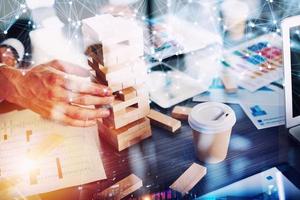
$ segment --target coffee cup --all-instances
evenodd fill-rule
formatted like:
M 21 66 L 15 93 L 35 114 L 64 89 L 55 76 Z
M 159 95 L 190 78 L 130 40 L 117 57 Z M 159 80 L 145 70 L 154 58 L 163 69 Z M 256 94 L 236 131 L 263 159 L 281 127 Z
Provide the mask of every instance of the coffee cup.
M 199 160 L 206 163 L 218 163 L 222 161 L 226 158 L 230 139 L 232 130 L 232 128 L 236 122 L 236 118 L 235 113 L 230 107 L 226 105 L 221 103 L 211 102 L 201 103 L 194 107 L 189 115 L 188 121 L 193 131 L 193 135 L 195 152 Z
M 245 31 L 246 27 L 246 22 L 249 16 L 249 7 L 247 3 L 240 0 L 226 0 L 222 3 L 221 7 L 224 23 L 224 27 L 228 32 L 230 39 L 235 40 L 239 40 L 243 38 L 244 36 Z

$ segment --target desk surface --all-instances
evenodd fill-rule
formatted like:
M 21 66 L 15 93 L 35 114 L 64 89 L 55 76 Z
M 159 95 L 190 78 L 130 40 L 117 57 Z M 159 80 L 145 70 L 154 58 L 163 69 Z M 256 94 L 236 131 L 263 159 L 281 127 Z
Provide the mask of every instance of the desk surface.
M 151 138 L 146 140 L 141 143 L 121 152 L 116 151 L 102 140 L 100 154 L 101 154 L 108 179 L 101 181 L 85 185 L 79 188 L 75 187 L 40 195 L 43 200 L 61 199 L 78 200 L 92 199 L 92 197 L 97 191 L 101 191 L 116 182 L 132 173 L 142 178 L 144 187 L 132 195 L 134 197 L 161 192 L 170 193 L 168 187 L 194 162 L 202 164 L 197 159 L 194 153 L 193 148 L 191 129 L 185 121 L 181 129 L 177 134 L 172 134 L 159 128 L 152 126 L 153 134 Z M 208 173 L 191 191 L 185 198 L 192 198 L 219 188 L 243 178 L 259 172 L 284 162 L 288 162 L 291 166 L 300 171 L 300 146 L 287 135 L 287 131 L 283 126 L 261 130 L 257 130 L 238 105 L 231 105 L 235 111 L 237 116 L 237 122 L 233 129 L 228 155 L 225 161 L 218 164 L 212 164 L 206 165 Z M 191 106 L 197 105 L 190 100 L 181 105 Z M 170 113 L 171 109 L 165 111 L 152 104 L 152 107 L 166 113 Z M 173 197 L 179 197 L 177 193 L 172 192 Z M 2 104 L 1 107 L 6 106 Z

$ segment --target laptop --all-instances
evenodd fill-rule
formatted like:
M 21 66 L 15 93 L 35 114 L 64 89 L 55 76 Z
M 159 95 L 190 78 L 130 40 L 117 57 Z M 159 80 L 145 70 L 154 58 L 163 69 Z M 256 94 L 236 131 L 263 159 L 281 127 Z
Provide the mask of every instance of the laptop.
M 211 192 L 204 195 L 196 199 L 199 200 L 251 200 L 255 199 L 259 200 L 262 199 L 267 200 L 282 199 L 299 199 L 300 195 L 299 184 L 299 180 L 296 178 L 298 174 L 295 169 L 291 167 L 287 164 L 282 164 L 277 166 L 253 175 Z
M 284 74 L 285 96 L 286 118 L 286 127 L 289 128 L 289 132 L 296 140 L 300 142 L 300 16 L 294 16 L 285 19 L 282 23 L 283 48 L 284 56 Z

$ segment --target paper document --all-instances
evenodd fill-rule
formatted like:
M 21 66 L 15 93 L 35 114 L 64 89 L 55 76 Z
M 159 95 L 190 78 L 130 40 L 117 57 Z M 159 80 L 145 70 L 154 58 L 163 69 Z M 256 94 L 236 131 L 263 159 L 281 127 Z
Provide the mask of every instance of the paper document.
M 242 104 L 239 106 L 241 106 L 246 114 L 252 122 L 256 127 L 258 129 L 263 129 L 277 126 L 284 125 L 285 123 L 285 115 L 284 106 L 276 105 L 267 105 L 247 104 Z
M 283 106 L 284 104 L 284 90 L 281 88 L 271 85 L 268 86 L 260 89 L 255 92 L 250 92 L 247 90 L 242 88 L 238 88 L 237 92 L 231 94 L 226 92 L 222 83 L 220 79 L 216 78 L 213 82 L 208 91 L 208 92 L 203 93 L 198 95 L 193 98 L 193 101 L 198 102 L 204 102 L 211 101 L 224 103 L 241 104 L 250 104 L 252 103 L 270 105 L 279 105 Z
M 100 157 L 97 127 L 81 128 L 65 126 L 60 124 L 43 119 L 38 115 L 28 110 L 16 112 L 0 115 L 0 182 L 4 180 L 12 180 L 13 184 L 9 187 L 0 187 L 0 197 L 8 193 L 16 198 L 52 191 L 64 188 L 96 181 L 102 179 L 106 179 L 106 176 L 101 158 Z

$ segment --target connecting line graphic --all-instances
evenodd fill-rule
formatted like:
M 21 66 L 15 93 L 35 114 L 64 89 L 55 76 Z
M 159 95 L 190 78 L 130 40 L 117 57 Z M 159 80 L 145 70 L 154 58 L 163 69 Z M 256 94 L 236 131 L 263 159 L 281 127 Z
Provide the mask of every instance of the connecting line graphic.
M 138 0 L 128 5 L 127 7 L 122 4 L 114 5 L 100 1 L 66 0 L 59 0 L 53 5 L 56 12 L 59 17 L 67 26 L 67 39 L 71 41 L 78 40 L 80 33 L 81 19 L 104 13 L 110 13 L 135 19 L 146 25 L 149 21 L 149 17 L 160 16 L 166 14 L 174 15 L 177 17 L 186 19 L 196 26 L 200 27 L 204 26 L 202 22 L 203 17 L 197 17 L 202 13 L 207 13 L 206 20 L 213 30 L 219 32 L 220 36 L 225 37 L 227 32 L 227 28 L 224 24 L 224 20 L 220 8 L 223 1 L 219 0 L 206 1 L 186 0 L 182 1 L 176 0 L 157 0 L 151 1 L 151 6 L 148 6 L 148 0 Z M 288 16 L 300 13 L 300 2 L 296 0 L 255 0 L 251 1 L 242 1 L 248 3 L 250 10 L 245 35 L 250 35 L 254 31 L 268 32 L 273 31 L 280 33 L 280 22 Z M 4 35 L 14 23 L 17 19 L 24 17 L 30 17 L 31 13 L 25 1 L 13 0 L 8 0 L 4 1 L 0 1 L 0 30 Z M 156 52 L 151 49 L 152 40 L 156 37 L 155 34 L 149 36 L 145 36 L 145 48 L 154 58 Z M 182 49 L 178 47 L 178 51 L 173 54 L 175 55 L 181 54 Z M 36 24 L 32 28 L 38 28 L 42 25 Z M 147 14 L 147 9 L 150 9 L 150 13 Z M 191 8 L 197 8 L 198 5 L 199 10 Z

